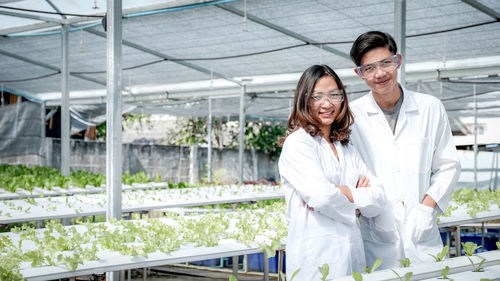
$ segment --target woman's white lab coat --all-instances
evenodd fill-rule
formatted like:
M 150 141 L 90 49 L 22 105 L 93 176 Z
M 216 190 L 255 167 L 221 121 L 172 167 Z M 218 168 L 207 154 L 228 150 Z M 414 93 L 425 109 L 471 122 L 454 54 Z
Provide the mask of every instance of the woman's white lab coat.
M 460 165 L 444 106 L 438 99 L 432 96 L 409 91 L 403 88 L 404 96 L 394 135 L 390 128 L 386 118 L 370 93 L 350 103 L 355 117 L 351 139 L 368 167 L 383 184 L 388 200 L 392 203 L 399 233 L 399 239 L 388 243 L 375 239 L 365 241 L 365 251 L 374 253 L 384 260 L 383 267 L 399 266 L 398 258 L 409 257 L 412 263 L 424 262 L 434 260 L 429 254 L 435 255 L 443 248 L 436 220 L 437 211 L 442 212 L 446 209 L 460 172 Z M 420 204 L 426 194 L 433 198 L 437 203 L 435 210 Z M 423 236 L 415 233 L 425 233 Z
M 387 201 L 382 187 L 371 175 L 352 145 L 343 146 L 338 142 L 334 143 L 339 156 L 338 161 L 327 141 L 321 137 L 313 137 L 301 128 L 287 136 L 279 161 L 279 169 L 282 183 L 285 193 L 289 226 L 286 251 L 287 255 L 286 271 L 288 281 L 296 270 L 301 269 L 295 280 L 305 281 L 310 280 L 316 281 L 321 279 L 321 274 L 318 268 L 325 263 L 329 264 L 330 272 L 328 279 L 349 275 L 354 271 L 361 272 L 365 265 L 365 258 L 362 240 L 359 227 L 356 221 L 355 209 L 359 209 L 364 216 L 376 216 L 384 207 Z M 351 189 L 355 203 L 350 203 L 335 185 L 346 185 Z M 370 178 L 371 187 L 365 188 L 355 188 L 358 178 L 364 174 Z M 303 205 L 303 201 L 314 210 L 309 209 Z

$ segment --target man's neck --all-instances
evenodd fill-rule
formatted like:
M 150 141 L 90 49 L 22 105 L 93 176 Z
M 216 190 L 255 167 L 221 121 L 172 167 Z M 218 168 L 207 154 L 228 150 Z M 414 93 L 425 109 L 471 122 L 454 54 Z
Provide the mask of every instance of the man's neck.
M 373 96 L 375 100 L 379 107 L 385 110 L 392 110 L 398 101 L 401 95 L 401 91 L 399 85 L 396 87 L 392 93 L 384 95 L 374 94 Z

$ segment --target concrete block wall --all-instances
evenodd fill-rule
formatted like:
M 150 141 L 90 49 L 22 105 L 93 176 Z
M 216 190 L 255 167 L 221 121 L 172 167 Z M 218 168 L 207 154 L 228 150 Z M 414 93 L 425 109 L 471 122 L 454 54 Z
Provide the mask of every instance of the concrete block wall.
M 200 182 L 207 174 L 208 161 L 207 157 L 208 149 L 201 147 L 196 148 L 175 146 L 127 143 L 122 146 L 122 172 L 134 174 L 143 171 L 153 176 L 161 175 L 162 179 L 175 183 L 180 182 Z M 95 173 L 105 174 L 106 164 L 106 144 L 101 142 L 70 140 L 70 170 L 84 170 Z M 212 179 L 225 183 L 234 183 L 238 181 L 239 174 L 238 149 L 214 149 L 212 151 Z M 265 153 L 257 152 L 257 156 L 253 160 L 251 150 L 246 150 L 244 160 L 244 180 L 258 180 L 262 179 L 273 180 L 279 179 L 277 164 L 277 159 L 270 159 Z M 59 169 L 61 161 L 60 152 L 60 139 L 46 138 L 46 165 Z M 42 158 L 38 155 L 23 155 L 25 156 L 6 157 L 0 158 L 0 163 L 21 164 L 32 166 L 39 166 Z

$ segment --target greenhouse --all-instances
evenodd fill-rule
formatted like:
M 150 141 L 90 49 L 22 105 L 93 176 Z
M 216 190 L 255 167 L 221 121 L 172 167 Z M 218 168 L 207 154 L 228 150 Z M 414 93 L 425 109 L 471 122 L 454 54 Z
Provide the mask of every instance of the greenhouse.
M 122 1 L 0 0 L 0 211 L 0 280 L 232 280 L 300 280 L 300 271 L 286 273 L 290 207 L 279 169 L 281 148 L 277 143 L 287 132 L 287 122 L 294 109 L 294 95 L 303 71 L 314 64 L 328 65 L 338 74 L 345 88 L 344 102 L 354 102 L 371 91 L 350 57 L 351 47 L 360 34 L 373 30 L 385 31 L 395 39 L 400 57 L 397 80 L 406 90 L 429 94 L 443 103 L 461 170 L 445 210 L 436 217 L 443 251 L 423 253 L 434 261 L 422 263 L 406 258 L 389 269 L 381 258 L 349 276 L 337 277 L 335 267 L 318 263 L 319 280 L 500 280 L 500 165 L 500 0 L 446 0 L 440 1 L 368 0 L 164 0 Z M 312 212 L 322 212 L 308 206 L 303 198 L 303 207 Z M 440 169 L 429 171 L 430 182 Z M 382 72 L 381 61 L 371 65 Z M 412 147 L 405 147 L 403 154 L 411 153 Z

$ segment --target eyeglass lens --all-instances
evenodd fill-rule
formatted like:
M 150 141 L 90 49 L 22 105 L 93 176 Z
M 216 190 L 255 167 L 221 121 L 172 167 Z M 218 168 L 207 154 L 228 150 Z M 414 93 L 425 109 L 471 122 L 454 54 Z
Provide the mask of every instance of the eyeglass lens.
M 380 69 L 385 72 L 390 72 L 396 69 L 398 63 L 397 56 L 398 55 L 395 55 L 388 58 L 383 59 L 372 63 L 359 66 L 358 65 L 358 69 L 363 77 L 368 77 L 374 75 L 376 72 L 377 68 Z

